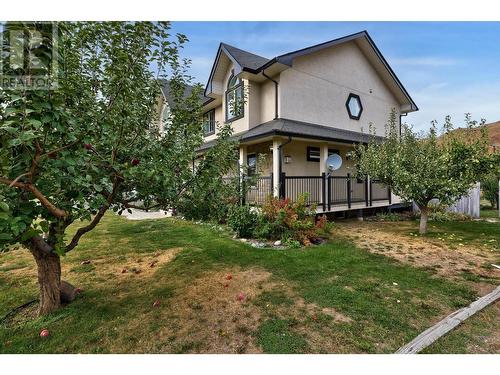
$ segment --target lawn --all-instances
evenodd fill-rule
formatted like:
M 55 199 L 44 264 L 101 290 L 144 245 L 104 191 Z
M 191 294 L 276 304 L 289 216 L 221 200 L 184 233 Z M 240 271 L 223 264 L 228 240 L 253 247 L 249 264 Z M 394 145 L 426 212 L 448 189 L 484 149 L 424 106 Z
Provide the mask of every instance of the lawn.
M 488 207 L 481 207 L 480 213 L 480 217 L 483 218 L 494 218 L 498 219 L 499 217 L 499 210 L 497 209 L 492 208 Z
M 0 353 L 129 353 L 136 352 L 159 353 L 390 353 L 451 312 L 472 302 L 482 291 L 476 285 L 493 285 L 496 281 L 492 273 L 485 278 L 449 277 L 437 268 L 404 261 L 390 253 L 368 251 L 353 239 L 343 234 L 350 225 L 365 226 L 355 222 L 338 224 L 331 241 L 319 246 L 291 250 L 257 249 L 233 238 L 222 228 L 171 219 L 131 221 L 109 214 L 95 230 L 82 239 L 81 245 L 63 259 L 63 278 L 82 288 L 84 292 L 80 298 L 51 316 L 39 319 L 20 318 L 0 326 Z M 37 296 L 36 272 L 27 250 L 20 249 L 0 254 L 0 316 Z M 447 347 L 457 351 L 468 351 L 463 341 L 455 340 Z M 476 234 L 486 230 L 488 240 L 498 234 L 495 229 L 474 227 Z M 463 241 L 475 241 L 470 227 L 464 227 Z M 50 329 L 50 337 L 41 340 L 38 335 L 42 328 Z M 489 257 L 497 255 L 496 249 L 488 247 L 483 250 Z M 412 228 L 406 228 L 405 236 L 411 240 Z M 442 227 L 442 231 L 453 232 L 454 228 Z M 446 351 L 446 346 L 434 351 Z M 431 237 L 428 241 L 441 241 Z

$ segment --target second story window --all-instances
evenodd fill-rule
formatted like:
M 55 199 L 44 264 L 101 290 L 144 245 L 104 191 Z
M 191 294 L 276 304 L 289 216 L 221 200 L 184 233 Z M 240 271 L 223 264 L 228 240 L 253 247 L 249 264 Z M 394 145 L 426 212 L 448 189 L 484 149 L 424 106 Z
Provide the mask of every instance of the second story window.
M 236 120 L 237 119 L 243 117 L 244 113 L 243 83 L 241 79 L 237 77 L 232 73 L 228 81 L 227 90 L 225 95 L 226 105 L 226 121 Z
M 204 136 L 208 136 L 214 134 L 215 132 L 215 109 L 212 109 L 204 114 L 203 117 L 203 126 Z

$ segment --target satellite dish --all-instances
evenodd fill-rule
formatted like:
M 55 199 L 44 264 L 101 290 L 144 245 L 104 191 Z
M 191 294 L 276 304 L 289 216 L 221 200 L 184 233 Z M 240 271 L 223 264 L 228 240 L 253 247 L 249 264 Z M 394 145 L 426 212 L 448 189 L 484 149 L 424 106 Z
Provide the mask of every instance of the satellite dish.
M 329 171 L 327 172 L 332 172 L 339 169 L 342 165 L 342 159 L 340 155 L 335 153 L 329 156 L 326 161 L 326 169 Z

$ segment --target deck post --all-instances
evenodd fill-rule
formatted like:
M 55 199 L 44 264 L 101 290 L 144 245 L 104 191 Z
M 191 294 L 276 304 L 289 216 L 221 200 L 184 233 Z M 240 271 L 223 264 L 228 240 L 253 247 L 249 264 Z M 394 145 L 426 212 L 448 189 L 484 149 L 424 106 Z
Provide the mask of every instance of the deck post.
M 278 139 L 274 139 L 272 146 L 272 172 L 274 177 L 273 182 L 273 197 L 280 197 L 281 187 L 280 162 L 279 157 L 280 159 L 280 149 L 281 141 Z
M 285 172 L 282 172 L 280 176 L 279 183 L 279 198 L 281 199 L 285 199 L 286 193 L 286 186 L 285 179 L 286 181 L 286 176 Z
M 322 204 L 323 212 L 327 211 L 326 210 L 326 174 L 324 171 L 322 174 Z
M 331 211 L 331 176 L 329 175 L 325 178 L 327 178 L 327 190 L 326 194 L 327 198 L 328 211 Z
M 388 186 L 388 197 L 389 205 L 393 204 L 392 203 L 392 195 L 390 186 Z
M 373 205 L 372 192 L 373 191 L 372 186 L 372 181 L 370 177 L 371 176 L 368 176 L 369 188 L 369 206 L 371 207 Z
M 351 175 L 349 172 L 347 175 L 347 197 L 348 209 L 352 208 L 351 207 Z
M 365 202 L 367 208 L 369 205 L 368 188 L 368 176 L 367 175 L 364 182 L 365 198 Z

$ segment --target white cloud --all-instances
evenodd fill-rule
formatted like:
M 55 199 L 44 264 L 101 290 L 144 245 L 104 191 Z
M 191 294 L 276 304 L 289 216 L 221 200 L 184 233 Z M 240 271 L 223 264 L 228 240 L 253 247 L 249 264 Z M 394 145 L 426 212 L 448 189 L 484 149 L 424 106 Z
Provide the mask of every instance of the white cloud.
M 464 123 L 465 113 L 471 113 L 473 119 L 479 121 L 484 118 L 489 122 L 494 122 L 500 120 L 500 82 L 488 82 L 490 83 L 477 84 L 464 87 L 452 87 L 445 83 L 438 83 L 432 84 L 420 90 L 414 90 L 411 94 L 420 109 L 418 112 L 409 114 L 403 121 L 414 125 L 416 130 L 425 130 L 429 128 L 431 120 L 437 120 L 439 124 L 443 124 L 446 115 L 451 115 L 453 124 L 457 127 L 463 127 Z

